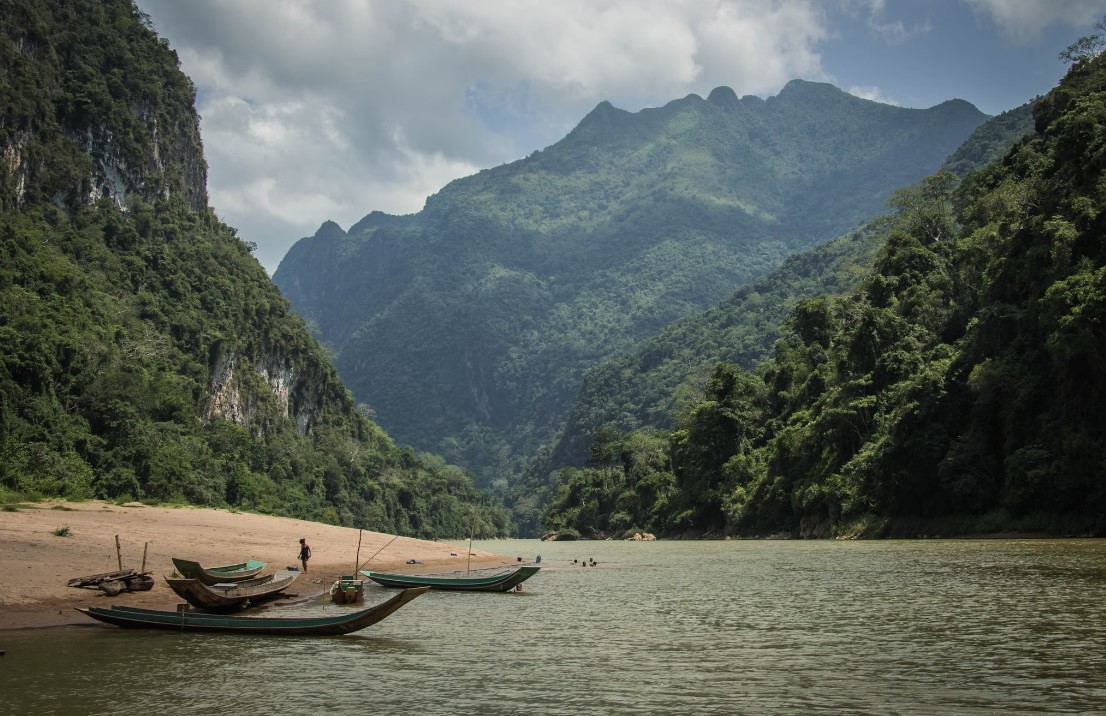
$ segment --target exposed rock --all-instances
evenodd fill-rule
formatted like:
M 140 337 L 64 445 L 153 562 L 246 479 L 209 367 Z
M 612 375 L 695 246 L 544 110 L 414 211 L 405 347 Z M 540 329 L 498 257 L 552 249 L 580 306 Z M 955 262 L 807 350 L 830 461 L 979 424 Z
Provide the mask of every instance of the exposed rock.
M 203 416 L 205 420 L 220 417 L 244 426 L 256 425 L 265 396 L 258 391 L 247 370 L 260 377 L 269 390 L 283 416 L 291 418 L 295 423 L 298 434 L 307 435 L 320 413 L 320 387 L 314 382 L 303 379 L 295 365 L 276 353 L 264 353 L 256 362 L 238 353 L 226 351 L 218 355 L 211 368 L 208 390 L 210 397 L 207 409 Z

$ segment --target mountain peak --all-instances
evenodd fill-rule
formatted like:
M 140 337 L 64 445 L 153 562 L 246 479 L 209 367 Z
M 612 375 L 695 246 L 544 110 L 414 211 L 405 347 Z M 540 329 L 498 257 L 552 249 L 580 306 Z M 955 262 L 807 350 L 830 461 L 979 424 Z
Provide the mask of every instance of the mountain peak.
M 314 234 L 314 238 L 327 239 L 345 238 L 346 233 L 337 223 L 331 220 L 325 220 Z
M 600 142 L 605 138 L 612 138 L 618 134 L 622 118 L 630 116 L 629 112 L 616 108 L 609 100 L 603 100 L 597 104 L 595 108 L 587 114 L 565 139 L 571 139 Z
M 777 100 L 811 97 L 823 97 L 849 95 L 845 91 L 829 83 L 797 79 L 793 79 L 786 84 L 776 96 Z
M 728 110 L 736 109 L 739 105 L 739 100 L 734 90 L 727 86 L 719 86 L 712 90 L 708 96 L 707 101 L 715 105 Z
M 971 102 L 958 98 L 954 98 L 943 102 L 930 109 L 939 110 L 949 114 L 958 115 L 986 115 Z

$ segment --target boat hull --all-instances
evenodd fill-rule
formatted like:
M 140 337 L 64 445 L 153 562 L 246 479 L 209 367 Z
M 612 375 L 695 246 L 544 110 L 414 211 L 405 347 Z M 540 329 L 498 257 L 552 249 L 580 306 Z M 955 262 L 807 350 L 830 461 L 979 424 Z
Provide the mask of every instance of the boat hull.
M 362 574 L 382 586 L 392 588 L 406 588 L 427 587 L 432 589 L 464 591 L 506 592 L 513 589 L 540 570 L 540 566 L 524 566 L 507 573 L 486 577 L 445 577 L 441 576 L 388 574 L 362 570 Z
M 364 581 L 356 578 L 352 575 L 343 575 L 331 586 L 330 595 L 333 602 L 337 604 L 351 604 L 363 602 L 364 588 Z
M 267 563 L 254 560 L 249 560 L 243 563 L 206 568 L 194 561 L 175 558 L 171 559 L 177 571 L 185 578 L 198 579 L 208 585 L 231 582 L 239 582 L 256 577 L 265 567 Z
M 270 575 L 266 577 L 245 580 L 226 587 L 206 585 L 198 579 L 176 578 L 167 577 L 166 581 L 176 594 L 196 608 L 212 611 L 230 611 L 275 598 L 295 581 L 299 574 L 292 574 L 279 580 Z
M 76 609 L 91 618 L 128 629 L 155 629 L 179 631 L 274 635 L 281 636 L 330 636 L 348 634 L 365 628 L 382 620 L 426 591 L 422 588 L 405 590 L 385 602 L 370 608 L 334 617 L 245 617 L 230 615 L 206 614 L 184 611 L 172 612 L 115 606 L 108 609 L 93 607 Z

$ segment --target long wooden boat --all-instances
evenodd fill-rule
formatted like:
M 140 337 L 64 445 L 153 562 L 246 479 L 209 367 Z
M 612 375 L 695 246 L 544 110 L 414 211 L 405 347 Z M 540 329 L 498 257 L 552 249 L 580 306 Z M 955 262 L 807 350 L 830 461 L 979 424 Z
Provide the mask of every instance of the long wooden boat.
M 330 595 L 333 602 L 337 604 L 350 604 L 362 602 L 364 593 L 364 580 L 357 579 L 355 575 L 343 575 L 331 586 Z
M 198 579 L 166 577 L 167 582 L 174 592 L 194 607 L 211 611 L 227 611 L 234 610 L 275 598 L 296 580 L 299 574 L 293 573 L 286 577 L 277 580 L 271 575 L 214 586 L 205 584 Z
M 176 558 L 171 559 L 177 571 L 186 578 L 198 579 L 205 584 L 211 585 L 230 582 L 238 582 L 255 577 L 265 568 L 266 563 L 255 560 L 234 564 L 215 567 L 202 567 L 198 562 Z
M 349 634 L 379 622 L 426 591 L 426 587 L 406 590 L 385 602 L 370 608 L 336 616 L 314 617 L 250 617 L 231 615 L 207 614 L 185 611 L 173 612 L 114 606 L 109 609 L 93 607 L 76 609 L 91 618 L 125 628 L 299 636 L 325 636 Z
M 511 571 L 491 576 L 475 577 L 458 577 L 452 576 L 391 574 L 369 571 L 360 572 L 375 582 L 385 587 L 396 588 L 406 588 L 427 587 L 434 589 L 472 591 L 503 592 L 509 591 L 538 572 L 541 566 L 524 566 Z

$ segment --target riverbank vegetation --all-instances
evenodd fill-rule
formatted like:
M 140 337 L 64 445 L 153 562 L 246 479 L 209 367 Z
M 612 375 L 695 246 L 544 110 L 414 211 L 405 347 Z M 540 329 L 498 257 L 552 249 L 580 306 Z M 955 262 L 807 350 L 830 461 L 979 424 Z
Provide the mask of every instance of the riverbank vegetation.
M 617 534 L 630 527 L 666 534 L 894 535 L 1023 529 L 1064 534 L 1101 534 L 1106 528 L 1106 332 L 1100 323 L 1106 312 L 1106 216 L 1106 58 L 1080 57 L 1057 88 L 1034 104 L 1035 133 L 998 161 L 960 181 L 950 172 L 935 175 L 892 196 L 893 222 L 868 274 L 848 296 L 804 299 L 789 313 L 771 359 L 752 371 L 720 363 L 705 382 L 702 395 L 677 413 L 671 430 L 596 435 L 588 468 L 564 470 L 558 492 L 545 518 L 548 528 L 572 527 L 584 534 Z

